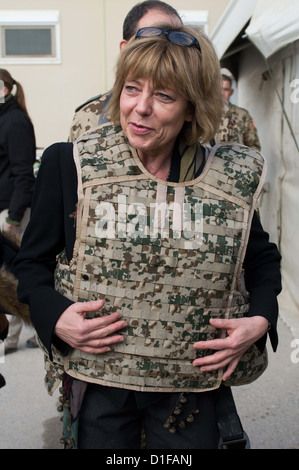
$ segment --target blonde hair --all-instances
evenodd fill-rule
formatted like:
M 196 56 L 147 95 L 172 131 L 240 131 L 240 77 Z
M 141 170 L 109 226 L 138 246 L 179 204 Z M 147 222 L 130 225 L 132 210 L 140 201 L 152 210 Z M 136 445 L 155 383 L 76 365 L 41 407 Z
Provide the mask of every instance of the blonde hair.
M 23 88 L 20 83 L 13 79 L 11 75 L 6 69 L 1 69 L 0 67 L 0 81 L 1 79 L 8 90 L 8 93 L 11 94 L 14 85 L 16 86 L 16 90 L 14 96 L 19 106 L 26 114 L 29 118 L 30 119 L 27 109 L 25 100 L 25 96 Z
M 189 26 L 173 27 L 169 25 L 159 25 L 162 29 L 180 31 L 191 34 L 199 41 L 200 49 L 195 46 L 186 47 L 175 44 L 168 40 L 165 33 L 158 37 L 131 39 L 120 54 L 116 69 L 116 76 L 108 111 L 110 118 L 115 124 L 119 124 L 120 118 L 120 96 L 126 79 L 150 78 L 156 88 L 168 88 L 170 83 L 184 96 L 191 105 L 193 116 L 192 122 L 185 122 L 183 130 L 187 144 L 191 145 L 199 140 L 203 143 L 209 142 L 214 136 L 220 125 L 223 109 L 222 84 L 220 65 L 212 43 L 199 28 Z

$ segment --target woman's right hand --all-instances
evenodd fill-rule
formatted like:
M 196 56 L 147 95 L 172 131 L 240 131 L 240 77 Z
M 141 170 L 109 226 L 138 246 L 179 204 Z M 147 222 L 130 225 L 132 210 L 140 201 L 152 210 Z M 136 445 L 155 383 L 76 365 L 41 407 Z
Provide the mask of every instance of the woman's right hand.
M 66 309 L 61 315 L 55 326 L 54 333 L 60 338 L 74 348 L 79 349 L 87 353 L 94 354 L 99 354 L 107 352 L 111 350 L 110 346 L 123 341 L 123 336 L 116 333 L 120 330 L 126 327 L 127 323 L 119 318 L 122 316 L 118 313 L 114 313 L 100 317 L 89 319 L 85 318 L 87 312 L 97 311 L 102 308 L 105 302 L 102 299 L 97 301 L 81 302 L 76 302 Z

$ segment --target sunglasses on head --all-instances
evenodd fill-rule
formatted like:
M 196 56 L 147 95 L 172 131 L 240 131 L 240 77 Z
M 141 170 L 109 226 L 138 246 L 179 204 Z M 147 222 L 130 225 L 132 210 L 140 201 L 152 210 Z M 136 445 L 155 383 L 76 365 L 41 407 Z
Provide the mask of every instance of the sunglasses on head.
M 166 35 L 167 39 L 173 43 L 178 45 L 183 46 L 189 47 L 193 45 L 197 47 L 200 52 L 201 49 L 198 41 L 195 37 L 188 33 L 180 31 L 170 31 L 156 27 L 145 27 L 138 30 L 134 38 L 147 38 L 158 37 L 162 35 L 162 34 Z

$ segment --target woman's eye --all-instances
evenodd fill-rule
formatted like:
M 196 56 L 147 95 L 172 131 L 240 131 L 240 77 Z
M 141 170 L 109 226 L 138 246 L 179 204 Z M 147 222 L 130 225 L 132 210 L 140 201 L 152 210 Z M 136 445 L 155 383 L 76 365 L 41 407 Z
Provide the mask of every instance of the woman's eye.
M 164 93 L 160 92 L 159 92 L 156 94 L 158 98 L 162 101 L 168 102 L 173 101 L 173 98 L 170 96 Z
M 137 88 L 135 86 L 131 85 L 127 85 L 126 84 L 125 89 L 128 94 L 133 94 L 138 92 Z

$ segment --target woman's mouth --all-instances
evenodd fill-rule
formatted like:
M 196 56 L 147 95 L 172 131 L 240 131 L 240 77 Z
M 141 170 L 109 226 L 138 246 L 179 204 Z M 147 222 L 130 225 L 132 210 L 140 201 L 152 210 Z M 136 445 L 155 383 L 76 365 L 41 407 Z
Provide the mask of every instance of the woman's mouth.
M 130 122 L 129 125 L 131 129 L 135 134 L 142 135 L 146 134 L 152 131 L 153 129 L 149 127 L 134 122 Z

